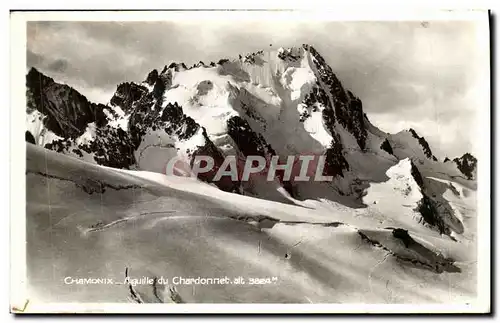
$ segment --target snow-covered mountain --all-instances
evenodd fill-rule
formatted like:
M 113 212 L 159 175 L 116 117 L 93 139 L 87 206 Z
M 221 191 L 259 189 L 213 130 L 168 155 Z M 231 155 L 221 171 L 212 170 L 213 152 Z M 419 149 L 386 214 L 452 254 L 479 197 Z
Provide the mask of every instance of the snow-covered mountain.
M 213 258 L 190 253 L 192 274 L 199 274 L 196 263 L 222 264 L 234 259 L 236 250 L 250 250 L 264 235 L 273 241 L 260 256 L 239 257 L 235 267 L 247 274 L 278 275 L 287 281 L 278 289 L 264 289 L 237 296 L 234 288 L 213 287 L 218 292 L 180 293 L 190 301 L 281 301 L 354 302 L 461 301 L 475 298 L 475 267 L 469 264 L 475 260 L 475 176 L 477 160 L 469 153 L 452 161 L 439 162 L 425 139 L 411 129 L 394 134 L 385 133 L 372 124 L 364 112 L 361 100 L 343 86 L 332 69 L 311 45 L 266 52 L 260 51 L 207 64 L 200 62 L 191 67 L 175 62 L 150 72 L 141 84 L 130 82 L 119 84 L 108 105 L 94 104 L 69 86 L 57 83 L 32 67 L 27 77 L 28 208 L 28 217 L 47 198 L 34 191 L 41 185 L 53 185 L 58 189 L 49 193 L 66 195 L 86 209 L 66 219 L 63 215 L 78 207 L 51 195 L 59 203 L 61 215 L 49 214 L 59 230 L 80 232 L 75 239 L 90 242 L 90 235 L 101 235 L 102 257 L 120 258 L 119 266 L 126 267 L 121 249 L 127 242 L 123 241 L 111 246 L 103 232 L 125 230 L 134 237 L 131 241 L 145 248 L 164 239 L 167 244 L 197 246 L 214 234 L 213 246 L 205 246 Z M 198 180 L 164 175 L 169 160 L 178 156 L 191 165 L 197 155 L 211 156 L 219 168 L 226 156 L 236 156 L 238 160 L 257 155 L 267 159 L 277 154 L 284 163 L 288 156 L 312 155 L 325 157 L 324 176 L 333 176 L 333 182 L 286 181 L 278 174 L 272 182 L 255 176 L 246 181 L 225 178 L 215 181 L 213 172 L 199 174 Z M 163 261 L 164 251 L 155 248 L 156 255 L 137 257 L 134 261 L 151 263 L 150 271 L 160 275 L 160 262 L 168 261 L 173 273 L 184 268 L 170 251 Z M 307 242 L 298 247 L 299 258 L 283 258 L 281 253 L 300 238 Z M 44 153 L 50 161 L 49 173 L 41 168 L 42 150 L 33 144 L 61 153 Z M 377 267 L 390 256 L 386 265 L 393 273 L 379 273 L 375 280 L 372 267 Z M 144 237 L 150 229 L 155 235 L 180 229 L 172 238 Z M 210 224 L 200 224 L 201 214 L 210 214 Z M 34 250 L 36 268 L 45 261 Z M 400 286 L 388 289 L 386 282 L 400 281 Z M 32 242 L 48 239 L 42 233 L 37 233 Z M 41 272 L 32 272 L 35 281 L 47 276 Z M 138 219 L 134 212 L 158 215 Z M 418 291 L 404 291 L 404 284 L 412 284 Z M 249 231 L 248 222 L 257 223 L 258 231 Z M 226 237 L 224 226 L 239 233 Z M 94 204 L 107 210 L 95 215 Z M 345 285 L 340 281 L 352 281 L 356 288 Z M 202 273 L 220 274 L 219 268 Z M 95 191 L 102 199 L 95 202 Z M 170 211 L 152 212 L 167 207 Z M 97 229 L 88 226 L 99 222 Z M 309 283 L 297 283 L 304 278 Z M 228 242 L 234 246 L 221 247 Z M 457 290 L 448 295 L 449 288 Z

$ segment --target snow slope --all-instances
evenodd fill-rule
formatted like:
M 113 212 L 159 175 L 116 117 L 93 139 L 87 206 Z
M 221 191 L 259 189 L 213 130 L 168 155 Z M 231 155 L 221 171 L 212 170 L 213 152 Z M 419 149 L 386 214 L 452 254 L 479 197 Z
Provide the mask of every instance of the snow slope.
M 411 206 L 417 202 L 419 187 L 409 173 L 409 160 L 401 162 L 387 172 L 388 182 L 371 186 L 364 198 L 370 207 L 354 209 L 343 206 L 325 208 L 325 204 L 312 201 L 306 206 L 295 206 L 227 193 L 194 178 L 169 177 L 161 174 L 142 171 L 118 170 L 89 163 L 27 143 L 27 246 L 28 290 L 31 302 L 106 302 L 185 303 L 193 302 L 214 303 L 450 303 L 462 304 L 474 302 L 476 285 L 474 215 L 475 191 L 452 182 L 459 194 L 448 192 L 444 195 L 462 214 L 465 231 L 454 240 L 412 220 Z M 124 282 L 125 270 L 131 278 L 153 277 L 245 277 L 247 284 L 191 285 L 175 285 L 171 279 L 168 285 L 146 283 L 132 286 Z M 104 277 L 114 279 L 117 284 L 64 284 L 64 278 Z M 270 278 L 268 284 L 249 284 L 252 277 Z M 390 189 L 396 190 L 389 201 L 384 201 Z
M 62 137 L 58 136 L 51 131 L 46 128 L 43 123 L 45 116 L 36 110 L 32 110 L 26 114 L 26 131 L 32 134 L 35 139 L 35 143 L 38 145 L 43 146 L 55 140 L 62 139 Z

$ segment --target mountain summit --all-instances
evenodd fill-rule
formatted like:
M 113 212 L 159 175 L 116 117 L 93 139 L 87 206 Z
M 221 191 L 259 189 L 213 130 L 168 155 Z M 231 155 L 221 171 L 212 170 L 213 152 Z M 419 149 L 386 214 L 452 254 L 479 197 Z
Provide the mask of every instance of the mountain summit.
M 290 204 L 300 204 L 309 199 L 324 199 L 352 207 L 364 207 L 366 190 L 373 183 L 382 183 L 389 179 L 386 172 L 406 158 L 411 161 L 411 173 L 423 194 L 418 208 L 422 221 L 443 233 L 463 231 L 450 206 L 430 189 L 426 177 L 431 175 L 445 179 L 460 178 L 464 181 L 470 180 L 476 164 L 475 159 L 463 158 L 454 165 L 438 162 L 432 153 L 429 144 L 412 129 L 395 134 L 388 134 L 375 127 L 366 117 L 361 100 L 344 87 L 331 68 L 313 46 L 303 45 L 299 47 L 243 54 L 234 59 L 224 59 L 207 64 L 200 62 L 188 68 L 184 63 L 171 62 L 159 70 L 150 71 L 143 83 L 125 82 L 118 85 L 109 105 L 93 104 L 71 87 L 57 83 L 32 67 L 27 76 L 27 141 L 89 162 L 111 167 L 165 173 L 168 161 L 175 157 L 184 160 L 192 166 L 195 157 L 201 155 L 213 157 L 216 169 L 221 167 L 226 156 L 236 156 L 240 161 L 250 156 L 261 156 L 267 159 L 277 155 L 284 164 L 288 156 L 312 155 L 325 156 L 324 176 L 333 176 L 333 182 L 325 183 L 283 181 L 278 175 L 273 183 L 254 178 L 247 182 L 226 178 L 214 181 L 214 173 L 199 174 L 199 179 L 217 186 L 222 190 Z

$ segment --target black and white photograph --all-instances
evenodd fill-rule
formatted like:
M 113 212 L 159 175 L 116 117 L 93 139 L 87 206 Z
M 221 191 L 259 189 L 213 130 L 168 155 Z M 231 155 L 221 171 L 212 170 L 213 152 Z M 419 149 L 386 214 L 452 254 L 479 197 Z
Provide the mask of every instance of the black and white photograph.
M 490 311 L 490 69 L 489 18 L 487 10 L 431 11 L 427 14 L 380 16 L 364 12 L 362 17 L 334 12 L 281 11 L 11 12 L 12 80 L 12 194 L 18 194 L 11 213 L 11 313 L 117 312 L 154 313 L 200 312 L 315 313 L 486 313 Z

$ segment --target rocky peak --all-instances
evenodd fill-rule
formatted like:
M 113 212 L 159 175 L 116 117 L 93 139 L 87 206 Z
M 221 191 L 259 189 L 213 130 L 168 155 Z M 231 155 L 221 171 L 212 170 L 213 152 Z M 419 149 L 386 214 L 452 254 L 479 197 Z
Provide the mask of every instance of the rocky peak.
M 169 69 L 173 69 L 174 71 L 179 72 L 179 71 L 188 69 L 186 65 L 182 62 L 180 63 L 172 62 L 168 67 Z
M 159 74 L 157 70 L 155 69 L 154 68 L 148 75 L 145 81 L 145 83 L 146 83 L 151 86 L 154 85 L 158 78 Z
M 361 100 L 353 95 L 350 91 L 344 89 L 341 83 L 331 68 L 313 46 L 305 44 L 304 43 L 303 48 L 310 53 L 320 81 L 331 97 L 335 114 L 336 121 L 352 134 L 355 138 L 360 148 L 364 151 L 366 144 L 367 131 L 364 122 L 364 115 Z
M 420 137 L 416 132 L 414 129 L 410 128 L 408 131 L 412 134 L 413 137 L 418 140 L 419 143 L 423 149 L 423 151 L 426 157 L 432 160 L 437 161 L 438 161 L 436 157 L 434 156 L 428 143 L 425 139 L 424 137 Z
M 300 60 L 300 53 L 297 53 L 295 49 L 294 51 L 294 48 L 284 48 L 282 47 L 278 49 L 278 58 L 279 58 L 285 61 L 297 61 L 299 58 Z
M 84 133 L 88 123 L 94 122 L 99 126 L 105 125 L 107 119 L 104 110 L 108 108 L 106 105 L 90 103 L 82 94 L 65 84 L 56 83 L 52 78 L 48 77 L 41 73 L 36 68 L 31 68 L 26 77 L 27 95 L 27 109 L 31 110 L 36 109 L 45 117 L 43 121 L 45 127 L 60 137 L 69 138 L 75 138 Z
M 30 89 L 34 91 L 37 90 L 34 85 L 38 85 L 38 89 L 40 90 L 54 83 L 55 83 L 53 79 L 52 78 L 47 76 L 40 72 L 34 67 L 31 67 L 26 77 L 28 89 Z
M 244 62 L 242 63 L 253 64 L 262 65 L 263 61 L 262 56 L 264 54 L 263 50 L 252 53 L 246 54 L 244 56 L 240 55 L 239 56 L 240 61 Z
M 475 178 L 475 176 L 477 165 L 477 160 L 473 155 L 469 153 L 465 153 L 462 157 L 458 158 L 454 158 L 453 161 L 457 164 L 457 168 L 467 177 L 467 179 L 471 180 Z
M 115 106 L 119 106 L 126 114 L 132 112 L 134 102 L 138 101 L 143 95 L 148 93 L 148 89 L 144 86 L 131 82 L 126 82 L 118 85 L 115 93 L 110 101 L 111 105 Z
M 193 68 L 200 67 L 206 67 L 206 65 L 203 61 L 199 61 L 199 62 L 193 65 Z

